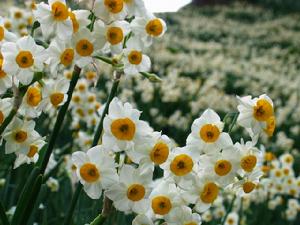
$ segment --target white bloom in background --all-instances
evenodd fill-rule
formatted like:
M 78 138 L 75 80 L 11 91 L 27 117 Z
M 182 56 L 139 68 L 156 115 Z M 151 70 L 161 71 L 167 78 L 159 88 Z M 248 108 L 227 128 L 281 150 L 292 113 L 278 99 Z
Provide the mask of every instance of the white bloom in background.
M 212 154 L 219 150 L 229 147 L 233 144 L 231 139 L 228 133 L 222 132 L 224 125 L 217 113 L 210 109 L 206 109 L 203 113 L 198 119 L 194 120 L 192 126 L 192 130 L 191 134 L 187 137 L 187 145 L 192 147 L 196 149 L 200 153 Z
M 34 130 L 35 124 L 36 123 L 32 120 L 28 121 L 23 121 L 20 119 L 16 117 L 10 124 L 6 129 L 4 134 L 3 137 L 5 141 L 6 139 L 5 149 L 5 153 L 8 154 L 15 152 L 19 152 L 22 153 L 27 154 L 30 148 L 30 144 L 39 137 L 40 137 L 38 133 Z
M 63 41 L 56 38 L 52 40 L 50 44 L 45 53 L 47 54 L 47 60 L 44 62 L 50 66 L 50 70 L 51 76 L 56 77 L 58 68 L 60 67 L 64 68 L 69 67 L 73 64 L 75 56 L 75 52 L 74 48 L 69 41 Z
M 3 18 L 3 17 L 0 16 L 0 48 L 3 43 L 8 41 L 9 42 L 13 42 L 17 40 L 17 36 L 13 33 L 9 32 L 5 27 L 5 22 Z
M 124 1 L 128 15 L 129 16 L 144 16 L 147 12 L 146 8 L 143 0 L 124 0 Z
M 12 107 L 12 99 L 10 98 L 2 98 L 4 99 L 0 99 L 0 125 L 1 125 L 9 114 Z
M 275 121 L 273 103 L 271 99 L 267 95 L 263 94 L 257 98 L 253 98 L 253 100 L 251 96 L 238 97 L 239 105 L 238 104 L 239 115 L 237 120 L 238 124 L 246 129 L 254 140 L 257 140 L 259 134 L 263 131 L 271 137 L 273 133 L 275 128 Z
M 193 213 L 191 208 L 190 208 L 187 206 L 183 206 L 175 209 L 173 211 L 169 217 L 166 219 L 168 219 L 167 224 L 170 225 L 200 225 L 202 222 L 201 216 L 197 213 Z
M 146 140 L 141 144 L 136 147 L 132 150 L 127 152 L 128 155 L 133 162 L 138 163 L 140 167 L 147 169 L 151 169 L 153 172 L 155 164 L 159 166 L 166 162 L 168 158 L 171 151 L 171 141 L 166 135 L 162 135 L 161 132 L 153 132 L 148 140 Z
M 153 221 L 150 218 L 143 214 L 141 214 L 137 215 L 134 219 L 133 218 L 132 225 L 154 225 Z
M 76 172 L 79 179 L 84 188 L 85 191 L 90 198 L 95 199 L 99 199 L 102 193 L 102 189 L 106 189 L 110 187 L 118 181 L 118 176 L 116 172 L 113 158 L 108 155 L 106 151 L 101 146 L 97 146 L 90 149 L 85 153 L 85 152 L 78 151 L 72 154 L 72 160 L 76 168 Z
M 142 52 L 143 50 L 142 44 L 139 39 L 137 39 L 133 37 L 128 40 L 126 44 L 126 49 L 124 49 L 124 55 L 123 59 L 124 67 L 124 73 L 127 75 L 136 75 L 140 72 L 146 72 L 150 70 L 151 65 L 151 61 L 149 57 Z
M 109 23 L 116 20 L 120 20 L 124 19 L 127 15 L 127 13 L 124 0 L 96 0 L 94 4 L 94 12 L 96 16 L 107 23 Z
M 91 22 L 90 18 L 89 20 L 90 13 L 91 15 L 90 11 L 86 10 L 72 10 L 74 11 L 69 11 L 69 16 L 72 22 L 73 29 L 73 33 L 75 33 L 82 28 L 87 27 Z
M 148 198 L 151 190 L 150 186 L 152 182 L 152 170 L 144 171 L 144 172 L 139 169 L 135 169 L 133 166 L 125 165 L 121 168 L 120 173 L 119 182 L 109 187 L 105 194 L 112 200 L 114 205 L 116 209 L 125 212 L 146 213 L 149 207 L 149 200 Z
M 27 85 L 32 81 L 34 72 L 43 70 L 43 60 L 44 62 L 43 54 L 44 48 L 36 44 L 34 40 L 31 36 L 26 36 L 19 39 L 16 43 L 12 42 L 5 42 L 2 46 L 1 50 L 3 57 L 4 61 L 2 67 L 2 68 L 6 73 L 11 75 L 15 75 L 22 84 Z
M 230 212 L 227 217 L 225 223 L 225 225 L 238 225 L 239 217 L 237 213 L 235 212 Z
M 154 38 L 158 38 L 163 36 L 167 29 L 166 23 L 161 19 L 160 18 L 156 18 L 153 14 L 149 13 L 143 17 L 137 17 L 132 21 L 130 25 L 132 30 L 135 35 L 139 36 L 144 43 L 146 47 L 150 46 L 152 43 Z
M 41 110 L 39 107 L 39 105 L 42 100 L 42 93 L 41 88 L 37 85 L 33 85 L 28 88 L 26 93 L 24 97 L 21 105 L 19 111 L 20 115 L 22 115 L 26 117 L 34 118 L 39 116 L 41 112 Z
M 195 184 L 190 187 L 190 190 L 186 190 L 182 195 L 182 198 L 187 202 L 193 204 L 195 204 L 195 210 L 200 213 L 204 212 L 211 207 L 212 203 L 217 199 L 219 192 L 219 186 L 217 185 L 215 176 L 212 175 L 207 173 L 200 173 L 194 183 Z
M 65 0 L 48 0 L 48 4 L 46 4 L 42 2 L 36 5 L 37 9 L 33 12 L 36 19 L 36 20 L 40 22 L 43 35 L 45 38 L 49 38 L 53 34 L 63 40 L 66 40 L 70 38 L 73 32 L 73 26 L 71 18 L 68 16 L 70 15 L 69 10 L 66 4 Z
M 14 169 L 18 168 L 21 165 L 27 163 L 25 164 L 35 163 L 37 162 L 39 158 L 39 154 L 38 154 L 41 149 L 45 144 L 44 138 L 42 138 L 39 136 L 37 136 L 35 140 L 32 141 L 29 146 L 29 150 L 26 154 L 18 152 L 16 152 L 17 157 L 14 163 Z
M 120 151 L 132 149 L 136 144 L 140 144 L 144 142 L 146 138 L 150 137 L 152 130 L 146 122 L 139 120 L 141 112 L 135 109 L 128 103 L 123 104 L 119 99 L 115 97 L 112 101 L 109 106 L 109 110 L 108 115 L 105 116 L 104 121 L 104 125 L 103 127 L 104 131 L 102 139 L 103 144 L 105 148 L 118 152 Z
M 59 184 L 58 180 L 52 177 L 51 177 L 47 180 L 46 185 L 50 188 L 51 192 L 57 192 L 59 189 Z
M 7 89 L 12 87 L 12 76 L 6 73 L 3 69 L 3 56 L 1 52 L 0 53 L 0 94 L 1 94 L 5 93 Z
M 49 110 L 54 109 L 58 109 L 56 108 L 62 105 L 66 102 L 68 97 L 67 93 L 69 86 L 69 82 L 70 81 L 63 78 L 55 81 L 51 80 L 52 82 L 49 81 L 43 88 L 42 91 L 42 95 L 43 99 L 39 106 L 44 112 L 48 112 Z

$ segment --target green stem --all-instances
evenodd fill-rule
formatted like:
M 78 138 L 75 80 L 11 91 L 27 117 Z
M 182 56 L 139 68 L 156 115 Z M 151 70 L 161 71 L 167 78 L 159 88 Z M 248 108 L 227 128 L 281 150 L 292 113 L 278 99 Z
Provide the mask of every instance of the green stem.
M 91 225 L 101 225 L 105 222 L 106 218 L 101 215 L 103 214 L 99 214 L 90 224 Z
M 228 216 L 228 215 L 231 211 L 233 207 L 236 197 L 236 195 L 234 195 L 234 196 L 226 212 L 226 213 L 221 222 L 221 225 L 224 225 Z
M 40 23 L 37 21 L 36 20 L 33 24 L 31 31 L 31 36 L 34 37 L 34 33 L 36 29 L 40 27 Z
M 58 114 L 54 128 L 51 134 L 49 142 L 42 162 L 41 169 L 41 174 L 44 174 L 45 171 L 50 157 L 54 147 L 59 134 L 59 132 L 68 109 L 70 102 L 72 98 L 72 95 L 78 80 L 82 69 L 77 66 L 75 66 L 69 88 L 67 93 L 68 97 L 66 102 L 61 108 Z
M 14 117 L 17 113 L 18 109 L 14 107 L 10 112 L 9 114 L 3 122 L 0 127 L 0 137 L 6 128 L 10 123 Z
M 93 141 L 91 147 L 93 147 L 97 145 L 99 140 L 102 133 L 103 128 L 103 124 L 104 118 L 108 111 L 109 107 L 110 104 L 115 95 L 116 95 L 118 86 L 119 84 L 120 74 L 117 74 L 117 76 L 113 83 L 109 96 L 107 100 L 105 108 L 102 115 L 98 126 L 95 133 Z M 79 197 L 79 195 L 82 189 L 82 184 L 80 183 L 78 183 L 74 194 L 72 198 L 71 205 L 65 218 L 63 225 L 67 225 L 71 224 L 71 220 Z
M 233 120 L 229 127 L 228 132 L 229 134 L 231 132 L 235 124 L 236 124 L 239 113 L 236 113 L 233 118 Z
M 7 216 L 5 212 L 5 209 L 3 205 L 2 206 L 2 202 L 0 202 L 0 218 L 1 222 L 0 224 L 5 225 L 9 225 L 9 222 Z

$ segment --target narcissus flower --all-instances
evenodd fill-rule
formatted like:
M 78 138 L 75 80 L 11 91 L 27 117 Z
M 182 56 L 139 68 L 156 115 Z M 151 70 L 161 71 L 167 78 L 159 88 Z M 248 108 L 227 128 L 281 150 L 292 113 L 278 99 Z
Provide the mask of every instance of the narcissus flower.
M 129 17 L 130 16 L 141 16 L 141 17 L 145 15 L 147 11 L 145 7 L 144 1 L 142 0 L 124 0 L 125 6 Z
M 150 58 L 142 52 L 143 50 L 142 44 L 138 39 L 132 38 L 126 43 L 126 49 L 124 49 L 124 55 L 123 59 L 124 67 L 124 73 L 127 75 L 136 75 L 140 72 L 146 72 L 150 70 L 151 62 Z
M 166 23 L 161 19 L 154 16 L 153 14 L 147 13 L 148 14 L 143 17 L 136 17 L 132 22 L 130 25 L 132 30 L 135 35 L 139 36 L 144 43 L 146 47 L 150 46 L 155 38 L 158 38 L 163 36 L 167 29 Z
M 28 88 L 26 93 L 24 97 L 21 105 L 19 111 L 20 115 L 31 118 L 34 118 L 39 116 L 41 112 L 41 108 L 40 110 L 39 105 L 41 103 L 42 99 L 42 91 L 39 85 L 33 85 Z
M 230 212 L 227 217 L 225 221 L 225 225 L 238 225 L 239 219 L 239 217 L 237 213 L 235 212 Z
M 104 133 L 102 139 L 103 144 L 107 149 L 112 150 L 117 152 L 120 151 L 132 149 L 136 144 L 140 144 L 145 141 L 146 137 L 147 139 L 152 131 L 152 130 L 146 122 L 139 120 L 141 112 L 135 109 L 128 103 L 123 104 L 118 98 L 114 98 L 110 104 L 109 109 L 109 113 L 105 116 L 104 121 Z
M 68 96 L 67 93 L 69 86 L 69 81 L 63 78 L 55 81 L 51 80 L 47 83 L 44 86 L 42 90 L 42 95 L 43 99 L 39 106 L 44 112 L 47 112 L 52 109 L 56 110 L 59 106 L 63 105 L 66 101 Z
M 148 197 L 151 191 L 150 186 L 152 182 L 152 170 L 144 171 L 139 170 L 141 169 L 136 169 L 128 165 L 124 165 L 120 171 L 120 175 L 119 182 L 110 187 L 105 193 L 114 203 L 114 206 L 119 210 L 125 212 L 146 213 L 149 207 L 149 201 Z
M 97 146 L 90 149 L 85 153 L 85 152 L 78 151 L 72 154 L 72 160 L 76 168 L 76 172 L 79 179 L 81 183 L 84 187 L 84 190 L 90 198 L 95 199 L 99 199 L 101 196 L 103 188 L 109 188 L 118 181 L 118 176 L 116 172 L 114 163 L 114 159 L 108 155 L 106 151 L 101 146 Z
M 34 72 L 42 70 L 43 66 L 44 54 L 43 55 L 44 48 L 36 44 L 34 40 L 31 36 L 26 36 L 19 39 L 16 43 L 12 42 L 5 42 L 2 46 L 1 50 L 3 57 L 4 63 L 3 61 L 2 69 L 8 74 L 15 75 L 22 84 L 27 85 L 32 81 Z
M 143 214 L 141 214 L 137 215 L 134 219 L 133 218 L 132 225 L 154 225 L 153 221 L 150 218 Z
M 66 4 L 65 0 L 48 0 L 48 4 L 46 4 L 42 2 L 38 4 L 37 5 L 37 9 L 33 12 L 36 19 L 36 20 L 40 22 L 41 26 L 42 32 L 45 38 L 49 38 L 52 34 L 57 35 L 61 40 L 65 40 L 70 38 L 73 32 L 73 26 L 72 21 L 70 17 L 70 13 L 67 5 Z
M 251 96 L 238 97 L 239 105 L 238 104 L 239 115 L 237 120 L 238 124 L 245 128 L 253 138 L 257 139 L 259 134 L 264 131 L 268 136 L 272 136 L 276 125 L 275 121 L 274 110 L 272 101 L 267 95 L 263 94 L 257 98 L 253 98 L 253 100 Z
M 3 57 L 1 51 L 0 53 L 0 94 L 5 93 L 8 88 L 12 87 L 12 76 L 8 74 L 4 71 L 2 67 L 3 65 Z
M 181 206 L 183 207 L 178 207 L 172 211 L 172 213 L 168 218 L 168 222 L 167 220 L 168 225 L 201 225 L 202 221 L 201 216 L 197 213 L 193 213 L 191 208 L 190 208 L 187 206 Z
M 91 11 L 85 10 L 72 10 L 74 11 L 69 11 L 69 16 L 72 22 L 73 29 L 73 33 L 75 33 L 82 28 L 86 27 L 92 22 L 89 20 L 90 12 Z
M 3 17 L 0 16 L 0 46 L 1 48 L 1 44 L 2 44 L 7 41 L 9 42 L 13 42 L 17 40 L 17 36 L 13 33 L 8 31 L 5 27 L 5 22 L 3 18 Z
M 3 136 L 4 140 L 6 140 L 5 149 L 5 153 L 8 154 L 15 152 L 21 152 L 19 153 L 27 154 L 30 148 L 30 144 L 39 137 L 40 137 L 38 133 L 34 130 L 35 124 L 36 123 L 32 120 L 28 121 L 23 121 L 20 119 L 16 117 L 13 121 L 7 128 Z
M 107 23 L 109 23 L 116 20 L 120 20 L 124 19 L 127 15 L 127 13 L 125 5 L 125 0 L 96 0 L 94 4 L 94 12 L 96 16 Z
M 4 99 L 0 99 L 0 125 L 2 124 L 7 117 L 12 107 L 12 99 L 10 98 L 2 98 Z
M 200 153 L 212 154 L 219 150 L 229 147 L 233 144 L 231 139 L 228 133 L 222 132 L 224 125 L 217 113 L 210 109 L 206 109 L 200 117 L 193 122 L 192 126 L 192 130 L 191 134 L 187 137 L 187 145 L 192 147 L 196 149 Z

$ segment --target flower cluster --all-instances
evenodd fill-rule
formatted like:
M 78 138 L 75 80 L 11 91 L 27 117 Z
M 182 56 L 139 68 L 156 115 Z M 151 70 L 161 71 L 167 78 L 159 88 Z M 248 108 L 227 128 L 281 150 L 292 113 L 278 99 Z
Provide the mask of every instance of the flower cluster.
M 250 134 L 255 134 L 250 141 L 233 143 L 229 134 L 230 129 L 226 133 L 225 124 L 212 109 L 205 110 L 200 117 L 193 122 L 185 147 L 176 147 L 167 136 L 155 131 L 144 121 L 140 120 L 141 112 L 135 109 L 128 103 L 123 104 L 118 98 L 114 98 L 110 104 L 108 113 L 104 119 L 104 130 L 101 144 L 84 152 L 79 151 L 72 154 L 72 160 L 76 168 L 76 173 L 88 196 L 94 199 L 100 198 L 103 190 L 105 195 L 112 200 L 115 208 L 126 213 L 137 213 L 138 215 L 133 224 L 152 224 L 158 219 L 162 219 L 172 224 L 201 224 L 200 214 L 209 209 L 218 196 L 220 191 L 224 189 L 230 189 L 240 196 L 251 193 L 259 184 L 259 180 L 263 173 L 261 169 L 263 162 L 263 152 L 255 147 L 259 130 L 251 130 Z M 252 121 L 260 123 L 260 118 L 270 116 L 268 110 L 257 110 L 261 106 L 259 100 L 250 106 L 253 113 L 241 110 L 238 118 L 246 118 Z M 155 170 L 161 170 L 164 176 L 158 177 L 153 175 Z M 193 209 L 198 213 L 193 213 Z M 266 95 L 262 95 L 268 99 Z

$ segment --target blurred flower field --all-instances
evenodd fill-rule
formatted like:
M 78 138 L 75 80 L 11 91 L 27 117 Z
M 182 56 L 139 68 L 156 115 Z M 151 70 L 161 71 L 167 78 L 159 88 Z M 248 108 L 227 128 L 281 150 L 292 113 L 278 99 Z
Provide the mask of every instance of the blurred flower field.
M 241 1 L 222 5 L 210 5 L 199 7 L 188 5 L 176 13 L 148 14 L 140 0 L 124 1 L 123 17 L 113 11 L 123 0 L 112 0 L 112 5 L 107 6 L 107 0 L 96 0 L 112 10 L 107 12 L 99 6 L 71 1 L 49 0 L 50 15 L 59 17 L 58 21 L 69 20 L 69 38 L 66 27 L 60 29 L 57 24 L 52 32 L 46 30 L 50 22 L 44 16 L 43 5 L 28 1 L 22 6 L 12 6 L 1 12 L 0 27 L 5 29 L 4 38 L 0 40 L 1 51 L 0 84 L 0 145 L 0 225 L 27 225 L 87 224 L 180 225 L 235 225 L 286 224 L 295 225 L 300 223 L 300 138 L 300 14 L 280 12 Z M 11 68 L 19 65 L 21 70 L 32 61 L 12 59 L 12 43 L 19 49 L 22 38 L 30 38 L 33 54 L 40 55 L 34 59 L 31 77 Z M 17 110 L 5 127 L 6 119 L 17 104 Z M 17 74 L 9 81 L 5 80 L 11 71 Z M 80 54 L 77 44 L 84 40 Z M 22 144 L 27 135 L 31 143 Z M 88 54 L 89 47 L 94 52 Z M 41 185 L 35 190 L 38 181 Z

